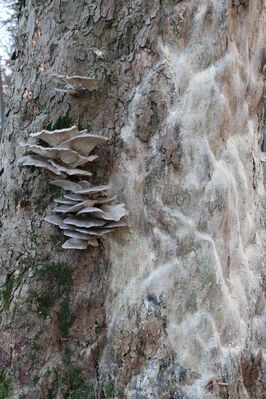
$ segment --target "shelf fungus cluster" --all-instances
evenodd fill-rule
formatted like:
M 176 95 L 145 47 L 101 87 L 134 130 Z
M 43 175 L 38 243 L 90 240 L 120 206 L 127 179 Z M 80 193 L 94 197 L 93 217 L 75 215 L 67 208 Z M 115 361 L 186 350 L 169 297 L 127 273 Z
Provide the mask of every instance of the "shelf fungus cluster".
M 21 146 L 30 151 L 30 154 L 19 159 L 19 163 L 25 166 L 34 166 L 44 168 L 59 176 L 91 176 L 90 172 L 81 168 L 86 164 L 95 160 L 98 156 L 94 155 L 90 155 L 91 151 L 95 148 L 96 145 L 106 142 L 107 138 L 97 135 L 87 134 L 87 130 L 79 131 L 77 127 L 73 126 L 74 127 L 53 131 L 43 130 L 39 132 L 30 134 L 30 140 L 26 143 L 20 143 Z
M 55 90 L 64 93 L 70 94 L 74 96 L 81 96 L 91 91 L 96 90 L 99 86 L 101 82 L 100 80 L 93 78 L 81 76 L 66 76 L 54 74 L 50 77 L 55 80 L 59 83 L 65 87 L 61 88 L 55 88 Z
M 67 193 L 61 198 L 54 199 L 57 205 L 53 210 L 54 214 L 45 218 L 46 221 L 57 226 L 63 230 L 65 236 L 70 238 L 62 245 L 66 249 L 86 249 L 88 245 L 97 246 L 98 244 L 97 238 L 113 231 L 125 224 L 120 220 L 128 214 L 124 204 L 114 204 L 117 195 L 110 195 L 111 186 L 107 185 L 97 186 L 93 186 L 86 180 L 81 180 L 77 182 L 71 181 L 69 176 L 91 176 L 90 171 L 79 168 L 96 159 L 97 155 L 89 155 L 95 146 L 106 141 L 106 137 L 88 134 L 86 130 L 79 132 L 76 126 L 66 129 L 50 131 L 44 130 L 40 132 L 30 134 L 30 143 L 21 143 L 21 145 L 32 153 L 19 158 L 19 163 L 25 166 L 34 166 L 47 169 L 61 178 L 53 180 L 49 183 L 64 189 Z
M 46 221 L 55 225 L 64 230 L 64 235 L 71 238 L 63 244 L 63 248 L 86 249 L 88 245 L 97 246 L 97 238 L 115 230 L 118 227 L 125 226 L 121 219 L 128 214 L 124 204 L 110 204 L 116 199 L 115 195 L 107 194 L 112 187 L 107 185 L 99 186 L 90 186 L 89 182 L 83 181 L 76 183 L 64 179 L 51 181 L 50 183 L 60 187 L 69 192 L 62 198 L 54 199 L 58 206 L 52 210 L 57 214 L 45 218 Z

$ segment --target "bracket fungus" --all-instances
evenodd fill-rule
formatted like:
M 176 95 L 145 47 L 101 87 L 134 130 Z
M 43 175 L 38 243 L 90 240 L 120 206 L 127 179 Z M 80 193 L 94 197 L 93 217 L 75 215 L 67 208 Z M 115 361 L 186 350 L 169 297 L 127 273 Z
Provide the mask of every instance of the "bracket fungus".
M 85 180 L 75 181 L 70 180 L 68 176 L 91 176 L 91 172 L 76 167 L 82 166 L 98 157 L 95 155 L 90 155 L 91 151 L 99 144 L 106 142 L 107 138 L 101 136 L 88 134 L 86 130 L 79 132 L 76 126 L 70 128 L 52 131 L 43 130 L 39 132 L 30 134 L 30 140 L 37 140 L 41 139 L 47 146 L 43 146 L 31 141 L 27 143 L 21 143 L 21 146 L 33 152 L 33 154 L 24 156 L 19 159 L 19 163 L 25 166 L 34 166 L 46 169 L 60 177 L 49 182 L 51 184 L 61 188 L 67 192 L 63 197 L 54 199 L 56 206 L 53 210 L 54 214 L 46 217 L 44 220 L 52 224 L 57 226 L 64 231 L 64 235 L 69 238 L 62 247 L 66 249 L 85 249 L 90 245 L 96 247 L 98 244 L 97 238 L 101 237 L 106 234 L 112 232 L 119 227 L 125 226 L 121 219 L 128 214 L 124 204 L 114 204 L 113 202 L 118 196 L 109 194 L 111 186 L 109 185 L 92 186 L 89 181 Z
M 64 235 L 70 238 L 63 244 L 63 248 L 74 249 L 86 249 L 88 245 L 97 246 L 97 241 L 96 239 L 108 233 L 112 232 L 119 227 L 125 226 L 121 219 L 128 214 L 124 204 L 116 204 L 110 205 L 109 203 L 116 199 L 116 196 L 107 194 L 111 187 L 107 185 L 101 186 L 89 186 L 89 182 L 83 181 L 76 183 L 61 179 L 63 180 L 53 180 L 50 183 L 71 192 L 73 194 L 65 194 L 63 198 L 58 198 L 53 200 L 59 205 L 52 210 L 58 215 L 52 215 L 45 218 L 46 221 L 55 225 L 64 230 Z
M 60 83 L 64 85 L 64 88 L 57 88 L 54 90 L 64 93 L 70 94 L 74 96 L 80 96 L 86 94 L 86 93 L 97 89 L 99 86 L 101 82 L 100 80 L 93 78 L 81 76 L 67 76 L 54 74 L 50 76 Z
M 89 171 L 78 168 L 79 166 L 83 167 L 86 163 L 94 161 L 98 157 L 95 155 L 89 155 L 96 145 L 106 142 L 107 138 L 100 136 L 91 134 L 87 134 L 87 130 L 79 131 L 77 127 L 73 126 L 74 127 L 53 131 L 43 130 L 39 132 L 30 134 L 31 140 L 27 143 L 20 143 L 21 146 L 35 154 L 24 156 L 19 159 L 19 163 L 25 166 L 35 166 L 47 169 L 57 175 L 63 177 L 76 175 L 77 176 L 92 176 Z M 48 145 L 45 147 L 34 142 L 36 140 L 42 140 Z

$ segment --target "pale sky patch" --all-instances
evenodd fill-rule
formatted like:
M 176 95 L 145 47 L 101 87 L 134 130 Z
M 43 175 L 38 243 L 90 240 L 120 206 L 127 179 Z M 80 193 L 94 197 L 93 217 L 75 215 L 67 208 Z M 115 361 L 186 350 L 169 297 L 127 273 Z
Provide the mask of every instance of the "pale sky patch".
M 10 49 L 12 45 L 12 38 L 11 33 L 7 30 L 11 23 L 5 23 L 5 20 L 6 21 L 12 17 L 13 12 L 14 11 L 10 9 L 9 3 L 5 0 L 0 0 L 0 56 L 2 61 L 1 64 L 4 64 L 9 58 L 8 48 L 9 49 Z

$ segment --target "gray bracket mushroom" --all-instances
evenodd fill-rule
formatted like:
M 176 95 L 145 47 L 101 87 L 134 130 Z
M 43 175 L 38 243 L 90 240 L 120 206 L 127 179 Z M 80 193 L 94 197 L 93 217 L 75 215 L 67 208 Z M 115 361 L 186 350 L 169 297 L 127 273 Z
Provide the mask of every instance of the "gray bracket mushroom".
M 87 134 L 87 130 L 79 131 L 77 127 L 73 126 L 74 127 L 53 131 L 43 130 L 39 132 L 30 134 L 31 141 L 24 143 L 20 143 L 20 146 L 34 153 L 36 155 L 29 155 L 21 157 L 18 162 L 24 166 L 34 166 L 44 168 L 59 176 L 92 176 L 90 171 L 78 168 L 97 159 L 97 155 L 89 155 L 96 145 L 106 142 L 107 138 L 97 135 Z M 47 143 L 47 147 L 45 147 L 36 143 L 39 138 Z
M 54 74 L 50 76 L 52 78 L 58 82 L 64 85 L 64 88 L 55 88 L 55 90 L 60 92 L 62 93 L 66 93 L 75 96 L 81 96 L 98 88 L 101 82 L 100 80 L 93 78 L 81 76 L 67 76 Z
M 117 228 L 126 225 L 120 220 L 128 214 L 124 204 L 113 204 L 112 202 L 116 199 L 116 195 L 109 195 L 110 185 L 93 186 L 86 180 L 82 180 L 78 182 L 74 182 L 69 179 L 69 176 L 91 176 L 92 174 L 87 170 L 78 168 L 96 159 L 97 155 L 90 155 L 91 151 L 99 144 L 106 142 L 107 138 L 97 135 L 87 134 L 87 130 L 79 131 L 77 127 L 73 127 L 65 129 L 51 131 L 45 130 L 35 133 L 30 134 L 30 142 L 19 144 L 24 148 L 31 151 L 32 155 L 26 155 L 21 157 L 18 162 L 25 166 L 34 166 L 46 169 L 61 178 L 53 180 L 49 183 L 65 189 L 66 193 L 62 198 L 58 198 L 54 200 L 57 205 L 53 210 L 54 214 L 45 218 L 46 221 L 57 226 L 63 230 L 65 236 L 70 237 L 62 246 L 66 249 L 86 249 L 89 245 L 98 246 L 97 238 L 113 231 Z M 36 143 L 39 138 L 46 143 L 45 147 Z
M 112 187 L 108 185 L 98 186 L 90 186 L 89 182 L 83 181 L 76 183 L 66 180 L 54 180 L 49 183 L 62 188 L 70 193 L 61 198 L 53 200 L 59 205 L 52 210 L 57 215 L 51 215 L 45 218 L 46 221 L 55 225 L 64 230 L 64 235 L 71 238 L 63 244 L 63 248 L 80 249 L 86 249 L 88 245 L 97 246 L 98 244 L 96 239 L 104 235 L 113 231 L 119 227 L 125 226 L 121 219 L 128 214 L 124 204 L 109 204 L 116 199 L 116 195 L 109 195 L 108 192 Z

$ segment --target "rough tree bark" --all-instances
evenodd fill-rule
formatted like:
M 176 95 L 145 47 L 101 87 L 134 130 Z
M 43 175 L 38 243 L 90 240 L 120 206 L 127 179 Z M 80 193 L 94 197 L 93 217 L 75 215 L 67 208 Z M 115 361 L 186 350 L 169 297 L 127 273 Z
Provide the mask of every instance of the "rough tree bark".
M 78 0 L 27 0 L 21 5 L 15 67 L 1 146 L 0 191 L 1 231 L 0 242 L 1 304 L 0 364 L 2 380 L 13 389 L 12 398 L 88 398 L 123 397 L 135 399 L 264 398 L 262 345 L 264 333 L 262 287 L 263 255 L 263 179 L 260 155 L 262 135 L 263 1 L 201 0 Z M 109 137 L 109 143 L 95 152 L 100 156 L 93 166 L 93 184 L 111 182 L 129 211 L 127 226 L 102 240 L 100 247 L 82 251 L 65 251 L 61 249 L 62 236 L 42 219 L 51 211 L 54 193 L 48 183 L 49 174 L 38 170 L 20 169 L 16 162 L 22 152 L 17 143 L 68 113 L 73 123 Z M 51 73 L 94 76 L 102 80 L 100 89 L 83 98 L 75 98 L 55 92 Z M 226 387 L 214 381 L 205 389 L 208 379 L 219 377 Z M 102 49 L 104 58 L 97 57 L 94 48 Z

